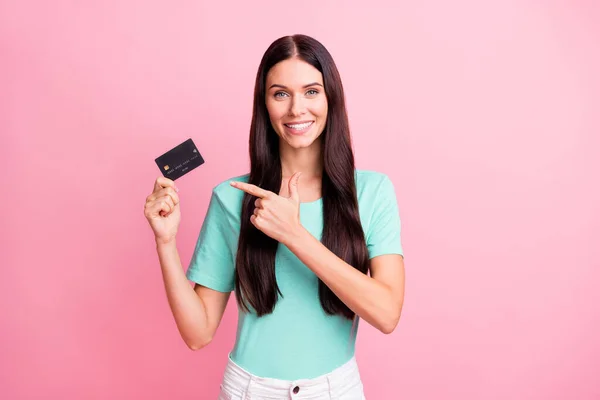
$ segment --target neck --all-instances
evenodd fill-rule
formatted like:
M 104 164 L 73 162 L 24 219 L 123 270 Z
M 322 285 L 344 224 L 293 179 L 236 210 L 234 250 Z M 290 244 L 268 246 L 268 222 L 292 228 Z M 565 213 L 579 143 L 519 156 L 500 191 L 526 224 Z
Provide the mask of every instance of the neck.
M 295 172 L 302 172 L 303 179 L 318 178 L 322 177 L 322 171 L 323 167 L 321 153 L 321 147 L 320 140 L 315 140 L 315 142 L 309 147 L 297 149 L 287 146 L 280 146 L 280 153 L 282 169 L 282 179 L 289 179 Z

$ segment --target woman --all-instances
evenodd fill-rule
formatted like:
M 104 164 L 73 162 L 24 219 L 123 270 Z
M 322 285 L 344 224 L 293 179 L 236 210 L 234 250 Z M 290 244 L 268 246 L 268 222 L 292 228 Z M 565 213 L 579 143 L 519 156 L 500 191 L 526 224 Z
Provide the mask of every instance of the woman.
M 334 62 L 327 50 L 315 39 L 300 34 L 277 39 L 264 54 L 257 73 L 250 136 L 250 173 L 221 183 L 214 188 L 190 265 L 185 275 L 174 243 L 180 219 L 179 198 L 173 181 L 159 176 L 145 206 L 145 214 L 154 232 L 168 300 L 182 338 L 191 349 L 199 349 L 209 344 L 220 322 L 231 292 L 235 290 L 239 313 L 236 342 L 230 354 L 221 387 L 220 399 L 309 399 L 364 399 L 363 388 L 354 354 L 355 335 L 359 316 L 384 333 L 392 333 L 400 317 L 404 294 L 404 268 L 400 232 L 400 220 L 393 186 L 387 175 L 355 169 L 342 83 Z M 196 283 L 192 290 L 185 277 Z

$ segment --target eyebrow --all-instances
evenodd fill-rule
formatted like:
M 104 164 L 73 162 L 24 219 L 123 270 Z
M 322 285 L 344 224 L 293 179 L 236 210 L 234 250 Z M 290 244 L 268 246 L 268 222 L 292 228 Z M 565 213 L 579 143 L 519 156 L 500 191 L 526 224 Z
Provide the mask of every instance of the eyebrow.
M 314 82 L 303 86 L 303 88 L 307 88 L 313 86 L 319 86 L 323 87 L 323 85 L 317 82 Z M 283 85 L 278 84 L 274 84 L 269 87 L 269 90 L 275 87 L 278 87 L 283 89 L 287 89 L 287 87 Z

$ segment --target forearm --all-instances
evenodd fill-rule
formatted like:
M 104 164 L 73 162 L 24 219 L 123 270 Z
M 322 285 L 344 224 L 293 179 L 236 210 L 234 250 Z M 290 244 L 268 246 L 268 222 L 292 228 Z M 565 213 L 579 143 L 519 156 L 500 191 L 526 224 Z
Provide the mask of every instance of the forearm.
M 379 330 L 385 333 L 390 333 L 395 327 L 399 319 L 402 306 L 402 301 L 393 294 L 391 288 L 357 270 L 334 254 L 306 230 L 302 230 L 287 243 L 288 248 L 330 288 L 348 307 L 360 317 Z
M 198 349 L 209 343 L 211 339 L 208 327 L 206 310 L 202 300 L 190 285 L 184 273 L 176 245 L 174 238 L 169 244 L 156 241 L 157 251 L 161 267 L 162 274 L 168 302 L 180 334 L 187 345 L 193 349 Z

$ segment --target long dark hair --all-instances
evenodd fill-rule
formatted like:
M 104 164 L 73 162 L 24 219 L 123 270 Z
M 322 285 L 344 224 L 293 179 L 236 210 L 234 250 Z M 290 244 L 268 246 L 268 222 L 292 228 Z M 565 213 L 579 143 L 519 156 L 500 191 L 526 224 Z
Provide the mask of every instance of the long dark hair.
M 296 57 L 310 64 L 322 73 L 325 93 L 328 101 L 328 113 L 324 130 L 317 140 L 321 140 L 323 163 L 322 181 L 323 229 L 321 242 L 336 255 L 361 272 L 367 274 L 369 261 L 364 234 L 359 215 L 355 179 L 355 165 L 343 88 L 339 73 L 330 54 L 319 41 L 304 35 L 295 35 L 281 38 L 272 43 L 263 56 L 258 69 L 255 85 L 253 112 L 249 138 L 250 168 L 249 183 L 279 194 L 282 181 L 281 163 L 279 149 L 279 139 L 270 122 L 265 100 L 266 76 L 270 69 L 280 61 Z M 245 192 L 243 200 L 241 224 L 236 261 L 235 284 L 238 303 L 243 310 L 249 311 L 249 304 L 259 316 L 271 313 L 281 292 L 276 281 L 275 260 L 278 242 L 260 231 L 249 221 L 255 207 L 255 197 Z M 321 304 L 325 312 L 330 315 L 339 314 L 352 320 L 354 313 L 319 279 L 319 295 Z

